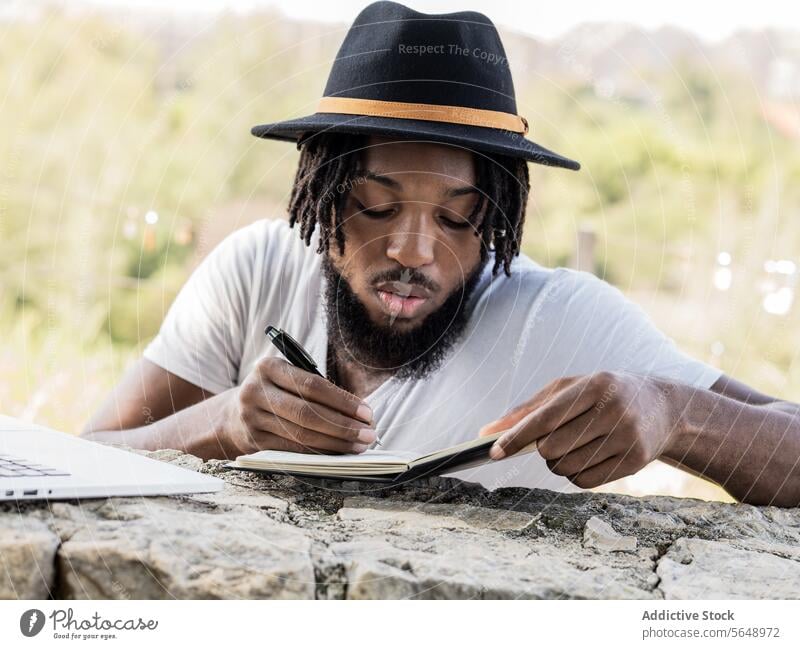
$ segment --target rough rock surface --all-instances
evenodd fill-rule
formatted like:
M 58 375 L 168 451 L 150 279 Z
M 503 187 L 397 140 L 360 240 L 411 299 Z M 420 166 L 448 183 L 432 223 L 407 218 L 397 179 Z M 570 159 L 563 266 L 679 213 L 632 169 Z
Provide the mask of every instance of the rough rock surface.
M 541 490 L 501 489 L 489 493 L 480 486 L 451 479 L 433 478 L 390 488 L 351 482 L 311 481 L 224 470 L 220 461 L 206 462 L 171 450 L 147 455 L 224 478 L 227 487 L 220 493 L 178 497 L 130 498 L 0 505 L 0 598 L 567 598 L 800 598 L 800 510 L 714 503 L 663 497 L 639 498 L 589 493 L 564 495 Z
M 638 540 L 633 536 L 624 536 L 616 532 L 612 526 L 601 518 L 594 516 L 586 522 L 584 528 L 583 543 L 584 547 L 610 551 L 636 551 Z

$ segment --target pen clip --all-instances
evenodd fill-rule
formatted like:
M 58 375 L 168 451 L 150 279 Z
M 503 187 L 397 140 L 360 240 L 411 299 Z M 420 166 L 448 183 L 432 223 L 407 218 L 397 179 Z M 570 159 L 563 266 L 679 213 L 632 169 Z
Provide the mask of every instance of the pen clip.
M 265 333 L 277 348 L 292 362 L 296 364 L 295 359 L 305 361 L 307 367 L 302 369 L 308 369 L 313 372 L 319 373 L 316 362 L 296 340 L 286 332 L 276 327 L 270 325 L 265 328 Z
M 285 342 L 290 344 L 294 350 L 296 352 L 304 358 L 308 363 L 314 367 L 317 367 L 317 365 L 313 358 L 307 352 L 294 338 L 284 331 L 281 331 L 282 335 L 285 340 Z

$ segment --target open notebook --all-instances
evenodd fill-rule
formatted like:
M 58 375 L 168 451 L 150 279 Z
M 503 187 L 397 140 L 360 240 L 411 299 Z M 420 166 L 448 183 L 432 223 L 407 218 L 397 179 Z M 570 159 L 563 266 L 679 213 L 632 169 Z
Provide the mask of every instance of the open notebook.
M 450 472 L 484 464 L 492 461 L 489 456 L 489 449 L 502 432 L 482 437 L 428 454 L 420 456 L 412 452 L 369 450 L 359 454 L 325 455 L 266 450 L 238 457 L 235 462 L 229 463 L 228 467 L 262 472 L 287 474 L 305 477 L 330 478 L 348 480 L 391 482 Z M 533 442 L 515 455 L 534 451 L 537 444 Z

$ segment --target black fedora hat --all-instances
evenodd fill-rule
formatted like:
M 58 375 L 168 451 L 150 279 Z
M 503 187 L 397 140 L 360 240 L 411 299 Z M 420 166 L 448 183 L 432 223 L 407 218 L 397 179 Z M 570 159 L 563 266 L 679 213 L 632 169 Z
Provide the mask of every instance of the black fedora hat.
M 394 2 L 381 1 L 370 4 L 360 13 L 349 30 L 334 62 L 316 113 L 296 119 L 255 126 L 251 132 L 258 137 L 298 142 L 323 132 L 357 133 L 416 139 L 460 145 L 473 150 L 516 157 L 537 163 L 578 170 L 579 163 L 547 149 L 527 139 L 528 123 L 517 111 L 513 81 L 500 37 L 492 21 L 483 14 L 468 11 L 445 14 L 424 14 Z

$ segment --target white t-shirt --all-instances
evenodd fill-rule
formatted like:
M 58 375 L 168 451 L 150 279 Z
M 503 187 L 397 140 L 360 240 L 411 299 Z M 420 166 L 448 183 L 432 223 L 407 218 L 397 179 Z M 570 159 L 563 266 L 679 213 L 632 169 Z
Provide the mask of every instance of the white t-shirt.
M 628 371 L 668 378 L 707 389 L 722 375 L 720 370 L 687 356 L 656 328 L 644 311 L 612 286 L 590 274 L 564 268 L 545 268 L 522 254 L 514 259 L 510 278 L 501 273 L 492 279 L 490 259 L 469 303 L 469 321 L 460 340 L 456 342 L 440 368 L 422 380 L 388 380 L 364 400 L 372 407 L 383 449 L 430 452 L 474 438 L 480 427 L 525 401 L 556 378 L 605 370 Z M 309 248 L 285 220 L 264 220 L 255 222 L 228 235 L 194 271 L 169 310 L 158 334 L 143 351 L 145 358 L 207 391 L 218 393 L 241 383 L 262 356 L 281 356 L 263 333 L 268 323 L 286 330 L 309 351 L 325 375 L 327 338 L 323 283 L 316 231 Z M 488 487 L 524 486 L 580 492 L 571 482 L 550 472 L 541 456 L 535 453 L 452 474 Z

